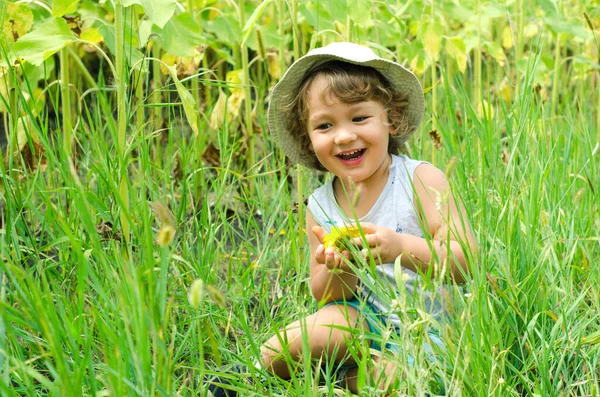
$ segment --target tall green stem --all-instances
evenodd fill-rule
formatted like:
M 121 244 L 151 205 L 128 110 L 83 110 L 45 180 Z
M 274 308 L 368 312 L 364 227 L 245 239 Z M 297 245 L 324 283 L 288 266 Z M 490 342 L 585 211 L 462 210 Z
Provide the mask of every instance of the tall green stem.
M 70 96 L 69 91 L 69 80 L 68 50 L 64 48 L 59 51 L 60 69 L 60 77 L 61 81 L 60 88 L 61 92 L 62 110 L 63 147 L 67 159 L 71 159 L 72 145 L 73 134 L 72 129 L 72 122 L 71 117 L 72 117 Z
M 153 105 L 151 114 L 152 120 L 151 125 L 154 130 L 162 128 L 163 121 L 162 118 L 162 109 L 160 105 L 162 98 L 162 94 L 160 90 L 162 86 L 162 75 L 159 62 L 152 62 L 153 90 L 150 100 Z M 158 168 L 162 167 L 163 150 L 162 149 L 162 140 L 159 136 L 154 143 L 154 161 Z M 160 59 L 160 42 L 155 39 L 152 43 L 152 55 L 154 59 Z M 153 172 L 157 172 L 154 169 Z
M 304 182 L 303 177 L 304 171 L 303 166 L 297 164 L 297 199 L 298 205 L 299 223 L 301 227 L 305 227 L 304 191 Z M 300 58 L 300 44 L 298 38 L 299 34 L 298 30 L 297 15 L 297 0 L 291 0 L 291 11 L 293 35 L 293 41 L 294 59 Z M 304 239 L 299 239 L 298 244 L 300 249 L 296 252 L 302 251 Z
M 477 48 L 474 55 L 474 92 L 475 98 L 474 102 L 475 106 L 479 106 L 481 103 L 481 97 L 480 93 L 481 87 L 481 80 L 482 76 L 481 65 L 482 59 L 481 55 L 482 51 L 481 32 L 481 18 L 480 1 L 478 0 L 476 5 L 477 13 Z
M 128 217 L 129 209 L 129 196 L 127 180 L 126 138 L 126 84 L 125 80 L 126 76 L 124 57 L 124 30 L 123 5 L 116 1 L 115 6 L 115 20 L 116 42 L 115 50 L 116 64 L 116 74 L 115 79 L 117 87 L 117 113 L 118 117 L 117 128 L 117 151 L 119 162 L 119 175 L 120 177 L 119 190 L 122 208 L 120 212 L 120 219 L 124 237 L 129 244 L 130 236 L 130 226 Z
M 431 74 L 431 92 L 432 96 L 431 115 L 431 130 L 437 130 L 436 121 L 436 113 L 437 101 L 436 88 L 437 80 L 436 59 L 434 58 L 432 59 Z M 432 145 L 432 154 L 431 158 L 432 164 L 436 165 L 436 149 L 435 145 Z M 431 7 L 431 12 L 432 24 L 435 20 L 434 8 L 435 2 L 432 0 Z
M 555 117 L 558 98 L 558 87 L 560 75 L 561 53 L 560 43 L 561 35 L 560 33 L 557 33 L 555 44 L 554 74 L 553 79 L 553 83 L 551 95 L 551 117 Z
M 297 20 L 297 4 L 298 6 L 297 0 L 291 0 L 291 11 L 293 34 L 293 42 L 294 56 L 296 60 L 300 57 L 300 53 L 299 32 Z
M 249 69 L 248 52 L 248 47 L 244 44 L 240 46 L 241 63 L 243 74 L 244 104 L 244 122 L 248 140 L 248 146 L 246 159 L 248 168 L 255 166 L 254 143 L 255 138 L 253 128 L 251 93 L 251 89 Z M 243 27 L 245 23 L 245 15 L 244 10 L 245 4 L 245 0 L 240 0 L 238 4 L 239 16 L 240 23 Z
M 516 15 L 518 19 L 517 27 L 517 31 L 515 35 L 515 65 L 522 57 L 524 46 L 524 16 L 525 12 L 524 7 L 524 0 L 519 0 L 515 3 L 516 11 Z M 519 93 L 520 85 L 518 84 L 514 84 L 515 93 L 515 97 L 518 97 Z M 516 77 L 518 80 L 518 71 Z
M 284 26 L 285 18 L 285 9 L 284 11 L 285 4 L 284 0 L 278 0 L 278 33 L 280 37 L 284 37 L 285 31 L 285 24 Z M 284 40 L 279 40 L 279 58 L 280 68 L 281 74 L 285 69 L 286 65 L 285 58 L 285 44 Z

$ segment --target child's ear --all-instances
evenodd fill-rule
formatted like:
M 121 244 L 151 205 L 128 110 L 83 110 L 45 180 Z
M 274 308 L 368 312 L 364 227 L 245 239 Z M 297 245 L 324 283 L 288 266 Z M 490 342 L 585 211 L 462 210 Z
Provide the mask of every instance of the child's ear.
M 395 128 L 393 124 L 390 124 L 389 129 L 389 133 L 391 136 L 395 136 L 397 134 L 398 130 L 399 129 Z

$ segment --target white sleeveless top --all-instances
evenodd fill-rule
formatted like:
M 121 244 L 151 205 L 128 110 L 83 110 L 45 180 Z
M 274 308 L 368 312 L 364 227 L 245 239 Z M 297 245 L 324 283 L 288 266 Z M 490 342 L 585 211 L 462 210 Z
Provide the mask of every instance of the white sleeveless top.
M 349 219 L 339 207 L 335 198 L 332 181 L 315 190 L 308 200 L 308 209 L 317 223 L 329 234 L 333 225 L 353 225 L 357 222 L 367 222 L 380 226 L 384 226 L 399 233 L 404 233 L 420 237 L 424 237 L 419 218 L 414 203 L 413 175 L 416 167 L 425 162 L 410 159 L 406 156 L 393 156 L 387 183 L 377 201 L 365 216 L 357 220 Z M 396 327 L 400 326 L 399 312 L 410 313 L 417 307 L 423 307 L 431 316 L 441 321 L 445 315 L 442 301 L 448 296 L 447 286 L 443 286 L 436 291 L 430 286 L 424 288 L 425 280 L 417 273 L 393 263 L 385 263 L 375 267 L 374 272 L 369 269 L 360 270 L 358 293 L 367 300 L 376 310 L 388 316 L 391 323 Z M 417 305 L 417 300 L 422 300 L 422 305 Z

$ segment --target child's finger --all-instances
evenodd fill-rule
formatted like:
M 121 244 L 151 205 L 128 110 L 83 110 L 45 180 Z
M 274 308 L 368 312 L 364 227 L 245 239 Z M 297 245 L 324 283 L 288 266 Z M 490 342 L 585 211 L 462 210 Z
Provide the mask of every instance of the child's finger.
M 323 244 L 318 245 L 315 252 L 315 259 L 317 262 L 318 263 L 325 263 L 325 255 L 324 253 L 325 249 Z
M 311 230 L 312 232 L 317 238 L 321 244 L 323 244 L 326 233 L 324 229 L 322 227 L 318 226 L 313 226 Z
M 367 234 L 363 237 L 357 237 L 353 239 L 352 239 L 351 243 L 356 246 L 359 247 L 369 247 L 376 246 L 377 244 L 377 235 L 375 234 Z
M 360 226 L 365 234 L 369 234 L 376 233 L 376 227 L 374 224 L 366 222 L 362 222 L 361 221 Z

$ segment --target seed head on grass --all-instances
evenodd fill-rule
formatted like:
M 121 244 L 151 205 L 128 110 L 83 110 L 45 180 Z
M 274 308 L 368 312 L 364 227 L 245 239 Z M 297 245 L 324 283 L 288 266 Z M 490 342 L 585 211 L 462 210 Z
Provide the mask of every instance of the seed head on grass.
M 195 308 L 199 308 L 202 304 L 204 292 L 204 283 L 202 279 L 195 279 L 191 285 L 188 292 L 188 301 L 191 306 Z
M 159 201 L 155 201 L 152 205 L 155 214 L 157 218 L 161 223 L 161 227 L 157 235 L 156 241 L 160 246 L 164 247 L 170 244 L 174 238 L 175 232 L 175 223 L 173 215 L 167 207 Z
M 170 225 L 163 225 L 159 231 L 157 235 L 157 242 L 160 246 L 164 247 L 170 244 L 172 241 L 174 237 L 175 233 L 175 228 Z

